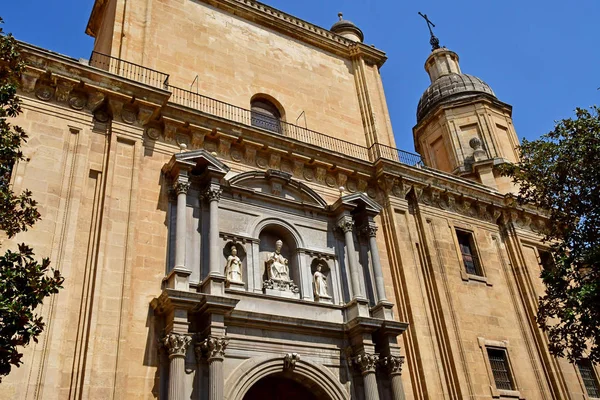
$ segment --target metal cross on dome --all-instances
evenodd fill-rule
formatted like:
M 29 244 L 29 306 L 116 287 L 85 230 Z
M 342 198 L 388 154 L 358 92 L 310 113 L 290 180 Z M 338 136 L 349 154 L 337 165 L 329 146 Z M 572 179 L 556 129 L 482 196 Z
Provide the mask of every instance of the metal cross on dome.
M 424 18 L 427 23 L 428 28 L 430 33 L 430 43 L 432 47 L 432 51 L 433 51 L 440 48 L 439 41 L 439 39 L 435 36 L 433 32 L 432 27 L 435 27 L 435 23 L 434 25 L 432 21 L 430 21 L 426 14 L 422 14 L 421 12 L 418 12 L 419 15 Z

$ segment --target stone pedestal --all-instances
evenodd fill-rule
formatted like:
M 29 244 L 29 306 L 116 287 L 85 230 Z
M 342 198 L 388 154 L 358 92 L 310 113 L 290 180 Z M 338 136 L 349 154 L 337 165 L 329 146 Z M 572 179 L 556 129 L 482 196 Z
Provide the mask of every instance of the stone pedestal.
M 296 284 L 292 281 L 287 281 L 272 279 L 270 279 L 263 282 L 263 293 L 269 295 L 273 296 L 300 299 L 300 293 L 299 289 Z
M 246 291 L 245 286 L 246 285 L 242 282 L 230 281 L 226 281 L 225 286 L 228 289 L 239 291 Z

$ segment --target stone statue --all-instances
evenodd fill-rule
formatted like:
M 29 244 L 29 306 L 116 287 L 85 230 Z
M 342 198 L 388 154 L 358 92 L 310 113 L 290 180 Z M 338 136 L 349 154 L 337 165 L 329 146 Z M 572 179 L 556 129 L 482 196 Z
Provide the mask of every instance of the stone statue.
M 268 258 L 266 263 L 267 267 L 268 275 L 269 279 L 277 281 L 284 281 L 288 282 L 291 281 L 289 273 L 288 261 L 281 253 L 281 249 L 284 243 L 280 240 L 277 240 L 276 244 L 276 248 L 273 253 L 269 253 Z
M 242 276 L 242 263 L 240 259 L 237 255 L 237 249 L 234 244 L 231 248 L 231 255 L 228 257 L 227 262 L 225 269 L 225 273 L 227 281 L 237 283 L 243 283 Z
M 330 297 L 328 293 L 326 275 L 322 273 L 322 266 L 318 264 L 317 269 L 313 275 L 314 294 L 317 299 L 322 298 L 329 299 Z

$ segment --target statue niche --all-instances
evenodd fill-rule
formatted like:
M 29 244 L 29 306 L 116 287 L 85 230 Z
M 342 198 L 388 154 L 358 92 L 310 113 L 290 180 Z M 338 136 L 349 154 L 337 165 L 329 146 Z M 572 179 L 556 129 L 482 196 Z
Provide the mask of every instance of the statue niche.
M 244 290 L 245 288 L 245 284 L 243 280 L 243 274 L 242 272 L 243 268 L 242 259 L 238 255 L 240 252 L 242 256 L 244 255 L 243 248 L 238 252 L 238 246 L 234 243 L 229 243 L 225 248 L 225 255 L 227 258 L 225 269 L 226 283 L 226 287 L 233 289 Z
M 263 291 L 267 294 L 297 298 L 299 294 L 299 288 L 292 279 L 290 273 L 290 268 L 288 259 L 282 255 L 283 241 L 279 238 L 275 243 L 275 250 L 267 254 L 267 258 L 265 262 L 265 267 L 267 278 L 264 282 L 263 287 Z
M 311 263 L 311 269 L 313 273 L 313 289 L 315 300 L 319 302 L 332 303 L 332 298 L 329 289 L 328 276 L 330 272 L 329 266 L 327 264 L 324 260 L 316 259 Z

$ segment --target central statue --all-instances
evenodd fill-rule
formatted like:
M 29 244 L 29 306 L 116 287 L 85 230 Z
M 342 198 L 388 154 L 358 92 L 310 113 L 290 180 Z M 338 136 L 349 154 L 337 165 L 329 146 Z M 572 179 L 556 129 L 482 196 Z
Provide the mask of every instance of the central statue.
M 275 245 L 276 245 L 275 251 L 268 254 L 267 264 L 268 278 L 278 281 L 291 281 L 290 277 L 289 272 L 288 260 L 281 254 L 281 250 L 284 243 L 280 240 L 277 240 Z

